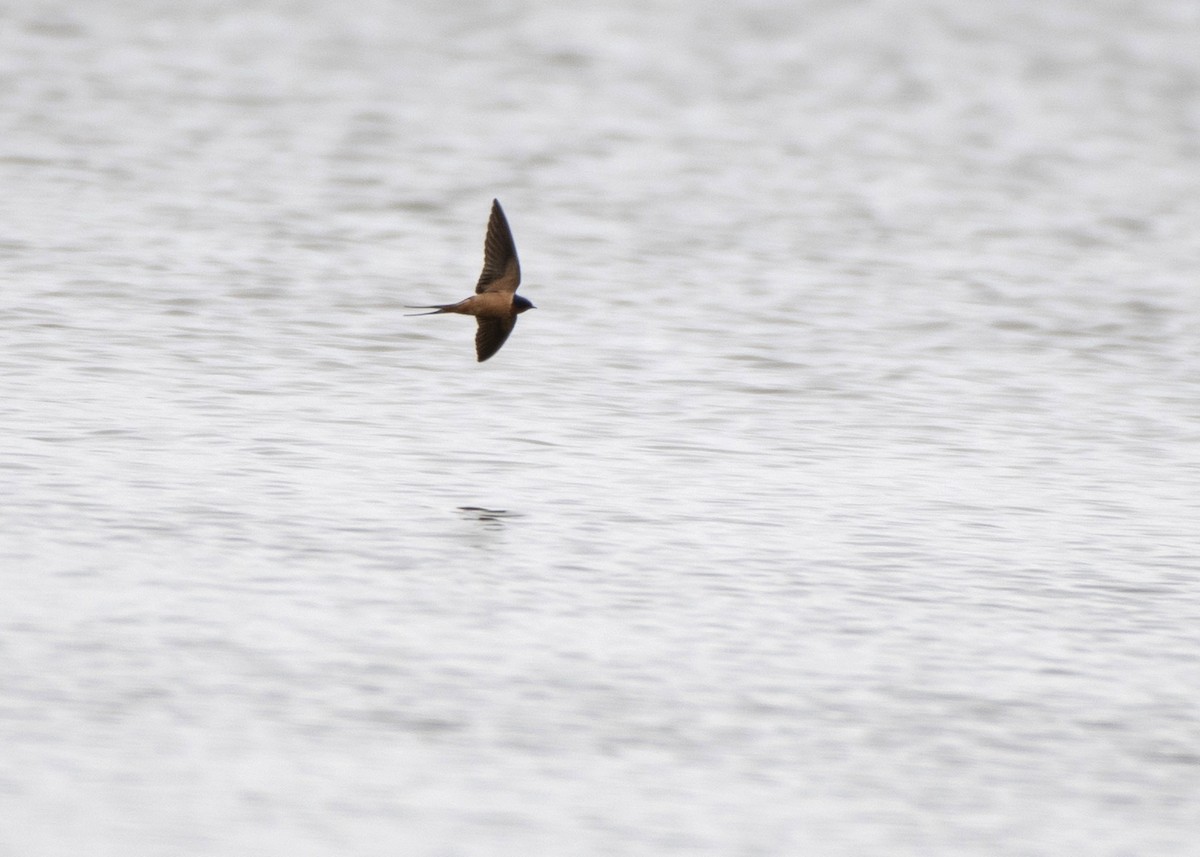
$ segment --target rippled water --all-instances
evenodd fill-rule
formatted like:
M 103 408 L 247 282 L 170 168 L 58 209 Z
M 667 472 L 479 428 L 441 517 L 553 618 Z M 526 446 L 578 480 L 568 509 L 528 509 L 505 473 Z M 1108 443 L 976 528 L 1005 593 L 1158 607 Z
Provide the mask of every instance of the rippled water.
M 546 8 L 538 3 L 104 2 L 71 6 L 0 4 L 0 580 L 0 854 L 1113 855 L 1197 853 L 1200 782 L 1200 236 L 1200 15 L 1192 2 L 626 2 Z M 476 365 L 469 319 L 404 317 L 404 305 L 458 300 L 473 288 L 491 197 L 505 203 L 534 304 L 497 357 Z

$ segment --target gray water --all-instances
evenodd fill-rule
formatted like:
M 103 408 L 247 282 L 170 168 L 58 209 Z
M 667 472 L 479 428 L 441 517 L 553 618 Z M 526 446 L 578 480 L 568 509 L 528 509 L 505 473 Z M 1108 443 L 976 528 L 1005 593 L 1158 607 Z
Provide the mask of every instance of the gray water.
M 0 855 L 1200 855 L 1200 9 L 1192 0 L 651 2 L 568 3 L 101 0 L 77 4 L 0 3 Z M 497 357 L 477 365 L 465 317 L 404 318 L 404 305 L 457 301 L 474 287 L 491 197 L 506 205 L 534 304 Z

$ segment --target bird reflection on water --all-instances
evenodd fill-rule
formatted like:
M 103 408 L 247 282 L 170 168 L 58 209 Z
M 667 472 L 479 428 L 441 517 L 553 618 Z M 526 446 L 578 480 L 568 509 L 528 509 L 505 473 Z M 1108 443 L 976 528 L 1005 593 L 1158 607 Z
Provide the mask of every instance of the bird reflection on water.
M 491 509 L 475 506 L 461 506 L 456 508 L 462 513 L 464 517 L 471 518 L 485 522 L 498 522 L 507 519 L 521 517 L 520 513 L 512 512 L 500 509 Z

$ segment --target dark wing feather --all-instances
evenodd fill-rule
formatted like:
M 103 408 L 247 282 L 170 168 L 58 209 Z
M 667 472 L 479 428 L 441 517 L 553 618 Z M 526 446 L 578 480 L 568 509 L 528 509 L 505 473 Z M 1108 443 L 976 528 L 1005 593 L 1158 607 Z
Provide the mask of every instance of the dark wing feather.
M 477 328 L 476 341 L 477 361 L 482 362 L 494 355 L 501 347 L 507 339 L 515 326 L 516 316 L 489 316 L 477 316 Z
M 520 269 L 514 241 L 506 217 L 497 199 L 493 201 L 485 242 L 485 256 L 483 268 L 476 289 L 476 293 L 491 292 L 515 292 L 520 282 Z

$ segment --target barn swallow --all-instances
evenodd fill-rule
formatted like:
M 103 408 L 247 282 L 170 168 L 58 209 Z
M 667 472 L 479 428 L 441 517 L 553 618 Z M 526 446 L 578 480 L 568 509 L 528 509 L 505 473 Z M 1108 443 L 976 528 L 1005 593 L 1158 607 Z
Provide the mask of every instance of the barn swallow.
M 498 201 L 494 199 L 488 225 L 484 248 L 485 252 L 484 265 L 473 296 L 453 304 L 412 307 L 434 310 L 428 313 L 409 314 L 415 316 L 448 313 L 474 315 L 477 321 L 476 346 L 477 362 L 485 361 L 498 351 L 512 332 L 518 315 L 535 307 L 529 300 L 515 294 L 520 282 L 520 269 L 514 241 L 504 213 Z

